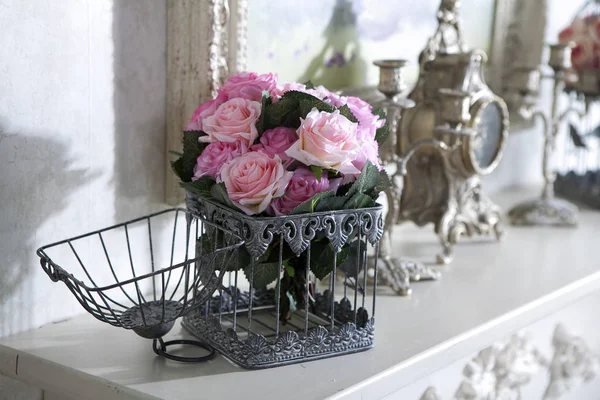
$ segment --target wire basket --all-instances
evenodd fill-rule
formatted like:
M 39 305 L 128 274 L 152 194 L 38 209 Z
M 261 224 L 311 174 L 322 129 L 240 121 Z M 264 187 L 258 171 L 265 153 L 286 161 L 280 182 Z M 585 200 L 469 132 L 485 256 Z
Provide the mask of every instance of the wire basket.
M 193 335 L 206 341 L 226 357 L 242 367 L 252 369 L 272 367 L 362 351 L 374 347 L 374 319 L 379 241 L 383 233 L 382 207 L 348 210 L 341 210 L 275 217 L 251 217 L 187 192 L 187 206 L 192 213 L 213 222 L 242 237 L 249 260 L 239 265 L 243 272 L 237 270 L 230 272 L 228 288 L 222 289 L 202 307 L 185 316 L 182 323 Z M 267 267 L 257 262 L 270 250 L 274 266 L 271 287 L 255 288 L 257 277 L 264 276 Z M 313 268 L 314 257 L 319 257 L 331 266 L 331 270 L 321 274 Z M 291 280 L 284 254 L 291 255 L 294 265 L 295 281 Z M 347 253 L 344 263 L 338 260 L 341 253 Z
M 45 246 L 37 250 L 42 268 L 54 282 L 62 281 L 85 309 L 97 319 L 114 326 L 132 330 L 140 336 L 153 340 L 153 348 L 155 353 L 174 360 L 192 362 L 203 361 L 214 357 L 214 350 L 202 342 L 186 340 L 163 341 L 162 337 L 170 331 L 177 319 L 202 305 L 219 287 L 228 268 L 237 265 L 238 250 L 243 243 L 240 237 L 204 219 L 193 216 L 184 209 L 170 209 Z M 167 347 L 176 344 L 186 344 L 200 347 L 210 351 L 206 357 L 184 357 L 167 352 Z
M 559 158 L 559 166 L 557 175 L 554 185 L 555 192 L 562 197 L 591 207 L 600 208 L 600 115 L 597 111 L 597 105 L 592 105 L 589 109 L 587 114 L 580 124 L 569 123 L 569 132 L 561 146 L 561 154 Z

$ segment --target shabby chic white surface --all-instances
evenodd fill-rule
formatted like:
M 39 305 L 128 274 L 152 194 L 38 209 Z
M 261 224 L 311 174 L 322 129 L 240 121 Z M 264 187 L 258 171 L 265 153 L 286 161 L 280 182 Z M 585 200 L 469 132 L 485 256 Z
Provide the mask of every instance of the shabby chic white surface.
M 149 342 L 130 332 L 102 324 L 86 315 L 0 340 L 0 374 L 21 380 L 50 392 L 74 398 L 114 399 L 257 399 L 264 398 L 266 390 L 284 391 L 287 399 L 319 399 L 323 398 L 376 399 L 390 395 L 448 365 L 483 349 L 540 319 L 600 289 L 600 259 L 590 253 L 600 232 L 600 213 L 583 210 L 580 229 L 509 228 L 505 240 L 499 244 L 489 240 L 464 241 L 458 246 L 455 263 L 445 269 L 441 280 L 415 285 L 410 298 L 392 297 L 383 289 L 378 297 L 376 349 L 358 354 L 260 371 L 241 370 L 219 356 L 211 362 L 198 365 L 184 365 L 158 358 L 152 353 Z M 411 226 L 402 226 L 395 232 L 398 252 L 432 261 L 438 245 L 435 237 L 429 229 L 418 230 Z M 505 207 L 532 193 L 510 192 L 498 196 L 498 202 Z M 186 336 L 181 327 L 176 327 L 169 337 Z M 67 290 L 57 285 L 54 290 Z

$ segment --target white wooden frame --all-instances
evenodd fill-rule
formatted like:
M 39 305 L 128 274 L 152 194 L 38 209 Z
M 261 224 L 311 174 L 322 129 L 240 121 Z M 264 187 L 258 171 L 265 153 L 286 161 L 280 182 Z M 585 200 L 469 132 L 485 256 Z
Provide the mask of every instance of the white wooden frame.
M 245 69 L 246 60 L 247 16 L 248 0 L 167 0 L 167 118 L 166 135 L 167 169 L 165 187 L 166 202 L 172 205 L 182 204 L 185 192 L 179 187 L 179 179 L 171 170 L 170 163 L 174 157 L 168 151 L 180 151 L 182 144 L 182 132 L 187 121 L 200 102 L 208 101 L 216 94 L 216 90 L 227 76 Z

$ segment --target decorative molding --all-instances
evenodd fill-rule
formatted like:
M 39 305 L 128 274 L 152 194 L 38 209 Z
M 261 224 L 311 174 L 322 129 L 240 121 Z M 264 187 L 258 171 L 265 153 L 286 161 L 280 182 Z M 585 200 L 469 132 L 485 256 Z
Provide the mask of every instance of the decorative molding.
M 554 355 L 549 365 L 548 369 L 550 376 L 550 380 L 544 396 L 544 400 L 557 399 L 566 393 L 584 382 L 588 382 L 595 378 L 598 372 L 600 365 L 600 358 L 595 354 L 592 351 L 582 338 L 574 335 L 566 330 L 563 324 L 558 324 L 555 330 L 553 338 Z
M 181 151 L 182 133 L 186 122 L 200 102 L 208 101 L 216 94 L 216 90 L 229 75 L 245 69 L 247 34 L 247 16 L 248 4 L 247 0 L 168 0 L 167 7 L 167 108 L 166 147 L 167 157 L 165 191 L 166 202 L 173 205 L 181 204 L 185 198 L 184 192 L 179 186 L 179 179 L 172 171 L 170 165 L 172 157 L 168 152 L 172 150 Z
M 458 400 L 475 400 L 479 399 L 492 400 L 521 399 L 521 389 L 525 386 L 541 371 L 547 371 L 549 375 L 549 383 L 544 394 L 540 398 L 544 400 L 554 400 L 581 384 L 590 381 L 596 377 L 600 364 L 600 359 L 581 338 L 570 333 L 562 324 L 558 324 L 555 329 L 552 341 L 554 349 L 554 354 L 550 362 L 531 342 L 527 336 L 521 333 L 514 334 L 506 341 L 502 341 L 480 351 L 463 369 L 463 378 L 453 399 Z M 443 400 L 434 387 L 428 387 L 419 400 Z

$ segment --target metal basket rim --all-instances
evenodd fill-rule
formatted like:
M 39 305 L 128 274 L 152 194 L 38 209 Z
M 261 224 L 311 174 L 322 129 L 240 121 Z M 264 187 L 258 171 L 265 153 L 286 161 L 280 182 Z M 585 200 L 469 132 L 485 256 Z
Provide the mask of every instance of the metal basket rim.
M 259 216 L 249 215 L 220 203 L 206 198 L 201 195 L 187 191 L 186 192 L 186 199 L 200 199 L 205 202 L 217 207 L 223 208 L 242 217 L 244 219 L 251 219 L 259 221 L 269 221 L 277 219 L 302 219 L 311 216 L 323 216 L 339 214 L 351 214 L 357 212 L 378 211 L 383 209 L 383 205 L 377 202 L 375 207 L 369 207 L 348 209 L 332 210 L 298 214 L 278 216 Z M 196 217 L 198 216 L 196 212 L 190 211 L 191 214 Z
M 95 231 L 80 235 L 43 246 L 37 249 L 36 253 L 41 259 L 49 264 L 65 276 L 59 280 L 64 281 L 68 279 L 72 280 L 75 284 L 82 287 L 91 292 L 100 292 L 113 289 L 121 286 L 136 282 L 195 263 L 207 256 L 207 253 L 186 261 L 142 275 L 109 285 L 98 287 L 91 287 L 79 279 L 56 263 L 43 250 L 56 246 L 111 230 L 126 225 L 171 212 L 184 212 L 185 214 L 194 218 L 198 218 L 198 216 L 181 207 L 175 208 L 171 208 L 113 225 Z M 210 254 L 215 255 L 244 246 L 245 242 L 240 236 L 227 230 L 227 233 L 235 237 L 239 241 L 235 244 L 222 248 L 210 253 Z M 224 229 L 209 221 L 202 221 L 218 228 Z M 223 276 L 226 271 L 223 271 L 220 277 Z

